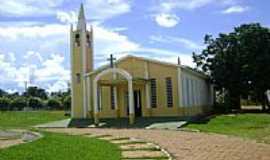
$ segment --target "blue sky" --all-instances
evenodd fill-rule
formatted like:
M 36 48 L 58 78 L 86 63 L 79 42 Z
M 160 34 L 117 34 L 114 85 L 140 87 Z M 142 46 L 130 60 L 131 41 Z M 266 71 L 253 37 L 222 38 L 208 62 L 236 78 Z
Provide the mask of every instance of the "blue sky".
M 49 91 L 54 91 L 66 89 L 70 74 L 69 43 L 69 28 L 70 24 L 76 24 L 78 10 L 81 2 L 84 3 L 86 15 L 89 26 L 93 25 L 95 33 L 94 42 L 95 40 L 95 68 L 105 63 L 108 56 L 112 53 L 118 58 L 130 53 L 139 56 L 149 57 L 173 63 L 177 63 L 177 57 L 180 56 L 183 64 L 193 66 L 191 56 L 192 51 L 199 52 L 203 49 L 203 38 L 205 34 L 211 34 L 215 36 L 222 31 L 224 33 L 232 31 L 233 27 L 245 23 L 258 22 L 265 26 L 270 26 L 269 12 L 270 1 L 266 0 L 150 0 L 43 0 L 10 0 L 6 1 L 1 1 L 0 12 L 0 87 L 11 92 L 24 90 L 24 82 L 27 80 L 28 84 L 41 86 Z

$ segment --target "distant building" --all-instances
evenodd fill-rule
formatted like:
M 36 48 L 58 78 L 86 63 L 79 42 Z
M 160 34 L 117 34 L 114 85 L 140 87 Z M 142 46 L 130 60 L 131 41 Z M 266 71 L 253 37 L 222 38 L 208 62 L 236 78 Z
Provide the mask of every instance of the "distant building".
M 94 118 L 97 124 L 100 118 L 107 118 L 128 117 L 130 123 L 133 124 L 136 117 L 193 116 L 204 113 L 209 110 L 213 103 L 213 89 L 208 81 L 208 77 L 189 68 L 181 65 L 179 60 L 178 65 L 130 55 L 120 59 L 113 63 L 113 57 L 111 57 L 111 64 L 99 67 L 95 71 L 93 68 L 93 28 L 87 30 L 83 6 L 81 6 L 77 28 L 75 31 L 71 26 L 71 58 L 72 80 L 72 118 L 78 119 L 85 118 Z

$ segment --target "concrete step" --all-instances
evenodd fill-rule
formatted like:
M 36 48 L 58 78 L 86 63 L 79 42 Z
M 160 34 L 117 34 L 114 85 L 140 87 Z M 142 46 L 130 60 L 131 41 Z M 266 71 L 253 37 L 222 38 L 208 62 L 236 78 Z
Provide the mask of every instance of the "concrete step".
M 120 148 L 123 150 L 147 150 L 154 149 L 158 149 L 158 147 L 153 144 L 149 143 L 134 143 L 136 144 L 132 144 L 120 145 Z
M 165 158 L 165 159 L 169 157 L 164 153 L 161 151 L 122 151 L 122 157 L 126 159 L 143 159 L 141 158 L 146 159 L 158 159 Z

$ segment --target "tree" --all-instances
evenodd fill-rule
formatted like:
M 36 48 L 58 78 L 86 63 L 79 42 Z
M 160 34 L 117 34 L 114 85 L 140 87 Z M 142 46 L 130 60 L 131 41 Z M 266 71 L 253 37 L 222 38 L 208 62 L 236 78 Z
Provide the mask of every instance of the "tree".
M 34 109 L 39 109 L 43 108 L 43 103 L 41 99 L 39 98 L 34 97 L 30 97 L 28 100 L 28 106 Z
M 12 110 L 17 109 L 17 110 L 21 110 L 25 107 L 27 107 L 27 99 L 23 97 L 18 97 L 14 98 L 10 105 L 10 107 Z
M 270 71 L 270 32 L 268 28 L 265 28 L 256 23 L 257 24 L 245 24 L 235 28 L 233 32 L 226 34 L 219 34 L 218 38 L 214 38 L 210 35 L 205 35 L 205 44 L 208 46 L 203 50 L 201 54 L 197 54 L 193 53 L 193 57 L 194 61 L 197 65 L 197 69 L 201 70 L 210 76 L 212 81 L 215 85 L 217 90 L 224 93 L 228 103 L 232 108 L 239 109 L 240 107 L 240 96 L 249 94 L 251 92 L 256 94 L 259 101 L 264 105 L 264 92 L 268 89 L 270 89 L 270 83 L 269 85 L 270 77 L 269 75 Z
M 62 106 L 59 100 L 52 98 L 50 99 L 49 99 L 47 103 L 47 107 L 49 107 L 49 109 L 61 109 L 62 107 Z
M 6 96 L 8 93 L 1 89 L 0 90 L 0 97 Z
M 5 111 L 9 110 L 10 102 L 10 100 L 8 98 L 4 97 L 0 97 L 0 111 Z
M 48 97 L 47 93 L 46 93 L 45 89 L 40 88 L 36 87 L 28 87 L 26 92 L 24 94 L 25 96 L 36 97 L 43 99 L 47 99 Z
M 67 96 L 67 98 L 66 96 L 63 102 L 63 106 L 66 111 L 70 110 L 71 108 L 71 96 Z

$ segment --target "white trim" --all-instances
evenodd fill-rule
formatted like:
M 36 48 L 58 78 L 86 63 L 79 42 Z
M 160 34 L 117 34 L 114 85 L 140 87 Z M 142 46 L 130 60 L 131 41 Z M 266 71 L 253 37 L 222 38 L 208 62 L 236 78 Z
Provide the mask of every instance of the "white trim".
M 113 94 L 114 102 L 115 110 L 118 110 L 118 106 L 117 95 L 117 87 L 115 86 L 113 86 Z M 116 74 L 117 73 L 113 73 L 113 80 L 116 80 L 117 79 Z M 116 67 L 114 66 L 113 66 L 114 68 Z
M 73 119 L 74 115 L 74 105 L 75 107 L 74 103 L 73 90 L 73 83 L 74 85 L 73 78 L 73 55 L 74 51 L 73 44 L 74 46 L 73 39 L 73 26 L 71 23 L 70 30 L 70 60 L 71 70 L 70 74 L 71 72 L 70 78 L 71 78 L 70 80 L 71 84 L 70 88 L 71 86 L 70 90 L 71 88 L 71 99 L 72 97 L 71 104 L 71 116 Z
M 179 65 L 177 68 L 177 75 L 178 89 L 178 107 L 181 107 L 182 105 L 182 87 L 181 72 L 181 68 Z
M 149 110 L 151 108 L 150 97 L 150 86 L 149 82 L 146 82 L 145 87 L 146 101 L 146 106 Z M 145 69 L 144 75 L 144 77 L 147 81 L 149 79 L 149 75 L 148 64 L 146 61 L 144 64 L 144 71 Z
M 88 106 L 87 105 L 88 111 L 92 111 L 92 107 L 90 101 L 91 103 L 91 81 L 90 77 L 86 77 L 87 87 L 87 92 Z
M 114 85 L 113 90 L 114 98 L 113 96 L 114 100 L 115 110 L 119 109 L 118 108 L 117 94 L 117 86 L 116 88 Z
M 170 63 L 157 60 L 143 57 L 139 57 L 131 55 L 126 55 L 128 56 L 125 56 L 119 59 L 114 63 L 117 64 L 129 58 L 133 58 L 149 62 L 153 63 L 157 63 L 157 64 L 169 66 L 174 67 L 178 67 L 179 65 Z M 201 77 L 205 79 L 208 79 L 208 76 L 202 73 L 198 72 L 197 72 L 186 66 L 182 65 L 180 65 L 180 67 L 185 70 L 191 73 L 192 73 L 197 76 Z M 106 65 L 104 65 L 96 69 L 96 70 L 86 74 L 85 76 L 91 76 L 91 75 L 101 71 L 110 67 L 110 65 L 108 64 Z
M 110 68 L 108 69 L 103 71 L 96 76 L 93 82 L 94 100 L 94 112 L 96 116 L 99 112 L 98 107 L 97 92 L 98 82 L 100 78 L 104 75 L 108 74 L 109 73 L 116 73 L 120 74 L 128 80 L 128 84 L 129 100 L 129 113 L 131 117 L 134 113 L 134 101 L 133 92 L 132 77 L 128 72 L 122 69 L 116 68 Z M 98 122 L 98 117 L 96 117 L 96 121 Z
M 87 65 L 86 46 L 87 46 L 86 43 L 86 29 L 82 29 L 81 32 L 81 54 L 82 60 L 81 58 L 82 64 L 82 75 L 85 75 L 87 72 L 87 67 L 86 63 Z M 83 79 L 83 98 L 82 96 L 83 100 L 83 118 L 87 118 L 88 107 L 87 102 L 88 104 L 87 98 L 88 100 L 87 95 L 87 83 L 85 78 L 81 78 Z

